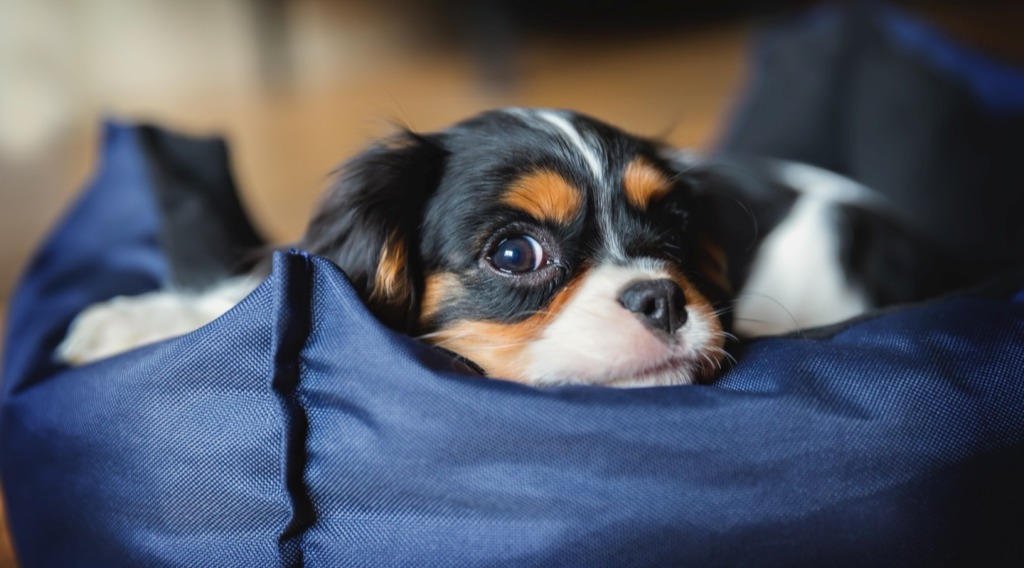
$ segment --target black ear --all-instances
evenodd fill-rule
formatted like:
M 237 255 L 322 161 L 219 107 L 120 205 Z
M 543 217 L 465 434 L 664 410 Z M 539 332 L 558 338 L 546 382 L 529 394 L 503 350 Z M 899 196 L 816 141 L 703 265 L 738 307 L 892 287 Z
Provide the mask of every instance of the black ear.
M 417 244 L 425 207 L 440 180 L 447 154 L 438 136 L 424 136 L 406 131 L 373 145 L 340 167 L 333 182 L 317 206 L 299 246 L 310 253 L 323 256 L 333 261 L 345 272 L 372 312 L 389 327 L 404 332 L 412 332 L 416 324 L 423 284 L 422 265 Z

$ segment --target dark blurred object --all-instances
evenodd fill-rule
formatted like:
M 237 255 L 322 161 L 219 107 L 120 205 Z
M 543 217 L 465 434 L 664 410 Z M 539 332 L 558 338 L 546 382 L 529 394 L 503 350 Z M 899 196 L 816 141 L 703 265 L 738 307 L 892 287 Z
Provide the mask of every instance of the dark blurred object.
M 293 56 L 289 48 L 288 28 L 286 22 L 288 16 L 287 3 L 283 0 L 250 0 L 250 12 L 257 35 L 262 40 L 256 43 L 260 51 L 258 59 L 261 66 L 264 80 L 271 86 L 291 79 Z
M 695 26 L 723 20 L 755 17 L 810 4 L 805 0 L 776 0 L 769 2 L 749 0 L 731 0 L 727 1 L 697 0 L 678 1 L 668 0 L 563 0 L 538 2 L 533 0 L 433 0 L 430 12 L 441 27 L 455 25 L 454 32 L 470 45 L 477 59 L 484 83 L 499 91 L 516 82 L 514 56 L 521 38 L 534 32 L 576 35 L 603 34 L 611 38 L 626 35 L 645 35 L 661 31 Z
M 957 41 L 963 43 L 997 58 L 1020 65 L 1024 65 L 1024 37 L 1021 33 L 1021 22 L 1024 22 L 1024 3 L 1019 0 L 979 0 L 972 2 L 964 2 L 960 0 L 902 0 L 894 2 L 908 9 L 937 27 Z
M 232 276 L 249 272 L 261 258 L 266 242 L 251 224 L 237 197 L 238 193 L 230 171 L 227 147 L 220 138 L 191 138 L 148 126 L 138 128 L 137 134 L 155 200 L 161 215 L 160 244 L 170 263 L 170 284 L 183 289 L 203 289 Z
M 1024 259 L 1024 171 L 1019 160 L 1024 150 L 1024 69 L 999 61 L 959 42 L 907 12 L 880 4 L 858 4 L 851 7 L 825 7 L 769 27 L 760 38 L 751 87 L 720 148 L 726 152 L 764 155 L 811 163 L 850 177 L 888 195 L 924 235 L 976 270 L 980 276 L 1021 264 Z
M 563 0 L 538 2 L 533 0 L 437 0 L 441 4 L 453 4 L 464 9 L 486 11 L 501 14 L 509 21 L 524 29 L 539 28 L 552 28 L 559 32 L 600 30 L 609 31 L 649 31 L 653 29 L 701 23 L 716 19 L 746 17 L 761 15 L 781 9 L 810 4 L 806 1 L 786 0 L 763 1 L 749 0 L 716 1 L 712 0 Z

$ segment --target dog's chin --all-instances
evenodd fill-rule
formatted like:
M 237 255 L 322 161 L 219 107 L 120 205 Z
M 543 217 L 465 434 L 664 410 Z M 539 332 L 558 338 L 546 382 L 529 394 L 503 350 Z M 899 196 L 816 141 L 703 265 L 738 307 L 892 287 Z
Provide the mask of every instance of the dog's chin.
M 620 388 L 633 388 L 698 384 L 705 380 L 711 370 L 719 368 L 719 361 L 710 355 L 703 357 L 695 357 L 684 355 L 670 355 L 653 363 L 649 359 L 633 361 L 623 361 L 611 368 L 601 369 L 577 369 L 571 372 L 519 377 L 518 382 L 542 386 L 582 384 Z
M 631 371 L 626 371 L 603 382 L 607 386 L 622 388 L 633 388 L 659 386 L 686 385 L 697 383 L 702 376 L 701 365 L 696 361 L 681 357 L 673 357 L 659 363 Z

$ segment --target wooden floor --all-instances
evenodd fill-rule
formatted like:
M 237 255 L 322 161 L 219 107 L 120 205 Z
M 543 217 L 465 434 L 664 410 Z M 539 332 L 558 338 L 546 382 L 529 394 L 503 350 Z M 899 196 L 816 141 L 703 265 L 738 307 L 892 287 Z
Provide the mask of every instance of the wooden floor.
M 82 97 L 60 102 L 43 129 L 26 122 L 24 138 L 9 135 L 0 147 L 0 315 L 20 268 L 36 244 L 88 176 L 94 162 L 100 116 L 152 120 L 187 132 L 223 134 L 229 139 L 245 205 L 263 232 L 281 243 L 297 237 L 330 169 L 376 136 L 386 133 L 397 123 L 422 131 L 438 128 L 483 109 L 505 105 L 564 107 L 584 111 L 639 133 L 659 136 L 684 147 L 705 147 L 713 143 L 741 85 L 750 26 L 741 22 L 689 27 L 646 35 L 559 36 L 553 33 L 522 36 L 508 55 L 512 80 L 499 86 L 484 80 L 479 56 L 459 42 L 430 38 L 410 39 L 407 31 L 417 23 L 376 12 L 371 2 L 325 2 L 309 0 L 297 3 L 288 17 L 291 62 L 284 79 L 264 80 L 255 72 L 232 83 L 216 71 L 191 78 L 190 69 L 211 68 L 202 50 L 153 49 L 149 34 L 137 33 L 133 39 L 153 57 L 168 57 L 163 65 L 183 77 L 154 86 L 136 79 L 155 64 L 119 61 L 120 67 L 105 70 L 102 56 L 90 64 L 96 75 L 55 76 Z M 201 45 L 206 34 L 239 27 L 231 12 L 177 17 L 178 30 L 164 33 L 175 46 L 178 39 Z M 144 28 L 166 22 L 155 1 L 134 9 L 132 25 Z M 235 45 L 241 68 L 252 68 L 253 55 Z M 9 546 L 0 546 L 0 567 L 15 565 Z M 125 89 L 103 91 L 90 83 L 125 83 Z M 187 12 L 205 4 L 165 2 Z M 107 53 L 101 44 L 89 53 Z M 235 70 L 229 60 L 220 69 Z

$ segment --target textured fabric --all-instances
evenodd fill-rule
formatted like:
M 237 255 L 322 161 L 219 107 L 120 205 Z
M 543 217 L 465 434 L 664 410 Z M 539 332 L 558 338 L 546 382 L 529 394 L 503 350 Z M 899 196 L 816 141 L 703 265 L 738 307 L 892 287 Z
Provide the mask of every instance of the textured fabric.
M 14 390 L 27 388 L 39 378 L 51 375 L 56 371 L 49 358 L 74 315 L 92 303 L 119 295 L 135 295 L 157 288 L 169 279 L 169 267 L 158 242 L 159 216 L 136 129 L 109 123 L 103 131 L 100 167 L 88 190 L 84 192 L 34 256 L 11 298 L 8 315 L 4 367 L 4 395 L 10 396 Z
M 28 269 L 12 304 L 8 327 L 0 435 L 0 462 L 15 547 L 23 566 L 661 566 L 865 566 L 1018 565 L 1024 558 L 1020 513 L 1024 498 L 1024 297 L 1016 290 L 944 300 L 868 318 L 813 339 L 796 336 L 755 342 L 735 368 L 714 386 L 625 390 L 579 387 L 537 389 L 476 376 L 442 353 L 386 330 L 368 314 L 341 272 L 326 260 L 295 253 L 276 255 L 271 277 L 235 309 L 194 333 L 77 369 L 56 367 L 48 357 L 74 311 L 94 300 L 156 287 L 169 271 L 157 245 L 159 214 L 143 174 L 136 128 L 112 127 L 106 135 L 104 168 Z

